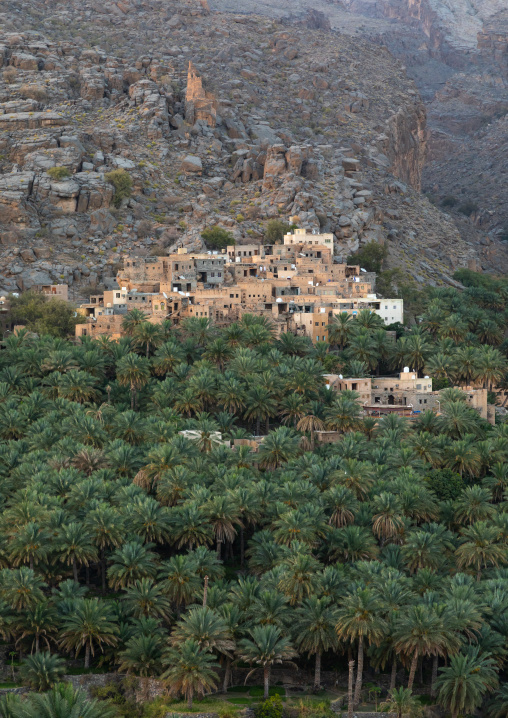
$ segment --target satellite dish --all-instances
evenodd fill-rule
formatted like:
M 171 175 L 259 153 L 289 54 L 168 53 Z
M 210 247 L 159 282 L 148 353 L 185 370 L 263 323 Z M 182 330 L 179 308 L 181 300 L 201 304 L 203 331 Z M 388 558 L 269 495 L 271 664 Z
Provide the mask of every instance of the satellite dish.
M 341 373 L 339 376 L 340 381 L 341 380 L 343 379 L 343 375 Z
M 410 370 L 409 367 L 404 367 L 403 372 L 405 373 L 409 373 Z
M 426 374 L 424 378 L 426 379 L 428 379 L 431 378 L 427 375 Z

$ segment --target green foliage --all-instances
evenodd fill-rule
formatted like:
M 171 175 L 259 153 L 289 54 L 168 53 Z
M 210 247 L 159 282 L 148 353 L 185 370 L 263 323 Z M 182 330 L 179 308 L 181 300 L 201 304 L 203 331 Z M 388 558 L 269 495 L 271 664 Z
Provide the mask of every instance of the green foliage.
M 218 226 L 215 226 L 204 229 L 201 234 L 209 249 L 216 250 L 225 248 L 228 246 L 235 245 L 235 240 L 232 234 L 226 230 Z
M 465 485 L 462 477 L 457 473 L 447 468 L 442 469 L 435 469 L 431 471 L 426 475 L 425 479 L 429 487 L 436 495 L 439 499 L 444 501 L 457 499 L 463 490 Z
M 441 202 L 441 206 L 446 208 L 450 207 L 451 208 L 457 205 L 458 203 L 458 199 L 452 195 L 448 195 L 443 198 Z
M 126 170 L 120 169 L 116 169 L 105 174 L 105 179 L 115 187 L 115 193 L 113 199 L 113 203 L 116 208 L 120 207 L 124 199 L 128 199 L 131 195 L 132 191 L 133 183 L 131 176 Z
M 478 210 L 478 204 L 471 200 L 469 200 L 460 204 L 456 209 L 462 214 L 469 216 Z
M 381 245 L 372 240 L 366 244 L 355 253 L 349 256 L 347 259 L 348 264 L 354 265 L 358 265 L 370 272 L 381 272 L 384 261 L 387 256 L 388 250 L 386 245 Z
M 282 700 L 279 694 L 273 695 L 256 707 L 255 712 L 256 718 L 282 718 L 283 714 L 283 705 Z
M 8 314 L 8 320 L 14 324 L 21 324 L 28 330 L 41 335 L 47 334 L 56 337 L 73 336 L 75 325 L 81 320 L 75 316 L 75 310 L 72 304 L 56 298 L 49 298 L 33 291 L 23 292 L 18 298 L 13 295 L 9 296 L 10 310 Z
M 273 219 L 267 222 L 264 234 L 264 242 L 267 244 L 272 244 L 281 243 L 285 234 L 291 233 L 296 227 L 296 225 L 286 223 L 281 220 Z
M 24 684 L 37 691 L 45 691 L 51 688 L 62 679 L 65 672 L 65 661 L 57 655 L 46 652 L 32 654 L 27 657 L 22 664 L 20 670 L 20 675 Z
M 70 177 L 70 172 L 68 168 L 60 166 L 56 166 L 47 170 L 47 174 L 55 181 L 60 181 Z

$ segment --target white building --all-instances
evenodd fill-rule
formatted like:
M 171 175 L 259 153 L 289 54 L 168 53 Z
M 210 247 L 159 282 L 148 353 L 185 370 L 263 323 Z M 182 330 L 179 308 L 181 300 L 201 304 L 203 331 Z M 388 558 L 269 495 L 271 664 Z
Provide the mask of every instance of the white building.
M 384 323 L 388 325 L 397 322 L 403 323 L 404 319 L 403 308 L 403 299 L 399 298 L 378 299 L 375 294 L 367 295 L 367 298 L 357 298 L 358 309 L 370 308 L 374 312 L 383 319 Z

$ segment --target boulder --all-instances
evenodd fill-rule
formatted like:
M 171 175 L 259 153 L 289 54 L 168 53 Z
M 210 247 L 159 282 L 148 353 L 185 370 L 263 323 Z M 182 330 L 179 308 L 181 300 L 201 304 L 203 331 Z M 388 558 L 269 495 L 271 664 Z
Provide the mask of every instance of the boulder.
M 184 172 L 189 173 L 202 173 L 203 169 L 202 161 L 199 157 L 192 155 L 187 155 L 182 161 L 180 169 Z

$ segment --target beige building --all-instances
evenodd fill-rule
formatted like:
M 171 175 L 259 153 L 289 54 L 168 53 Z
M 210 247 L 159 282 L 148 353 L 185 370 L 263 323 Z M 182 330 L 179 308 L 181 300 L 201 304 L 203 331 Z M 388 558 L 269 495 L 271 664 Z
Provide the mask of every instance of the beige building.
M 43 294 L 47 296 L 59 299 L 63 301 L 68 301 L 68 284 L 59 284 L 57 285 L 39 285 L 38 290 Z
M 437 405 L 439 398 L 432 390 L 432 379 L 427 376 L 419 379 L 417 372 L 411 371 L 407 367 L 396 377 L 373 377 L 372 382 L 371 405 L 411 406 L 414 411 L 424 411 Z
M 79 312 L 91 321 L 100 317 L 126 313 L 134 308 L 143 310 L 151 321 L 163 321 L 167 318 L 175 325 L 187 317 L 208 318 L 220 327 L 239 320 L 246 313 L 268 318 L 273 324 L 277 335 L 289 331 L 317 342 L 328 341 L 328 326 L 334 315 L 345 311 L 354 316 L 365 307 L 377 313 L 388 323 L 402 319 L 402 300 L 378 300 L 371 287 L 376 276 L 364 274 L 358 265 L 333 262 L 333 234 L 310 234 L 303 229 L 284 236 L 284 244 L 263 246 L 254 244 L 228 246 L 226 251 L 191 254 L 183 247 L 176 253 L 162 257 L 128 257 L 117 276 L 118 288 L 90 297 L 90 301 L 79 308 Z M 394 309 L 398 302 L 398 314 Z
M 333 252 L 333 234 L 324 233 L 326 234 L 309 233 L 304 229 L 295 229 L 294 233 L 289 233 L 283 236 L 284 245 L 304 244 L 309 245 L 322 245 L 328 248 Z
M 327 388 L 333 391 L 340 392 L 347 390 L 357 392 L 359 395 L 359 402 L 362 406 L 371 402 L 371 377 L 357 378 L 349 378 L 345 379 L 342 375 L 330 374 L 325 374 L 324 376 Z

